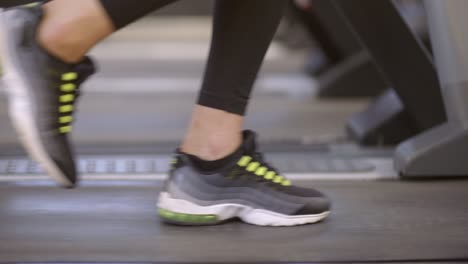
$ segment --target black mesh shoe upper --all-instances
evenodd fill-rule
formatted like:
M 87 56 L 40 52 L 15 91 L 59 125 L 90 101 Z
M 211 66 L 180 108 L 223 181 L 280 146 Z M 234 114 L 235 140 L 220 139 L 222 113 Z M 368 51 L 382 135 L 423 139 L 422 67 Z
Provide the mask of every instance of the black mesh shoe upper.
M 91 59 L 87 57 L 75 64 L 66 63 L 46 52 L 37 41 L 37 31 L 43 15 L 41 5 L 31 7 L 23 7 L 7 9 L 3 14 L 4 33 L 7 37 L 6 41 L 8 64 L 5 68 L 9 94 L 10 105 L 26 105 L 24 115 L 29 117 L 29 124 L 25 124 L 25 119 L 15 121 L 19 134 L 24 136 L 23 144 L 30 153 L 46 153 L 39 156 L 47 156 L 49 168 L 54 165 L 61 173 L 57 177 L 66 177 L 69 182 L 76 183 L 76 172 L 72 147 L 69 142 L 69 133 L 72 132 L 81 84 L 91 75 L 95 72 L 95 66 Z M 17 112 L 12 114 L 14 119 L 20 117 Z M 14 106 L 12 111 L 19 111 Z M 44 151 L 38 152 L 41 148 Z
M 187 200 L 189 196 L 195 201 L 202 201 L 206 203 L 229 202 L 246 205 L 255 208 L 268 210 L 288 215 L 308 215 L 324 213 L 330 210 L 330 200 L 317 190 L 295 186 L 278 172 L 275 168 L 265 161 L 262 154 L 257 151 L 255 133 L 251 131 L 244 131 L 243 151 L 230 164 L 219 170 L 210 172 L 204 172 L 197 169 L 191 162 L 187 155 L 180 153 L 175 158 L 169 179 L 165 184 L 165 190 L 175 196 L 182 195 Z

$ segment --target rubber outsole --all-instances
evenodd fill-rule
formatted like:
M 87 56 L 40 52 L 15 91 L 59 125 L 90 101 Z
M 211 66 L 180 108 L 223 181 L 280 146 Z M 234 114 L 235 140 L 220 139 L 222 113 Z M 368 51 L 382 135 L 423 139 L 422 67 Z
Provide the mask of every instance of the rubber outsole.
M 160 194 L 158 204 L 158 211 L 160 216 L 163 221 L 170 224 L 185 225 L 217 225 L 231 219 L 238 218 L 244 222 L 254 225 L 263 226 L 294 226 L 317 223 L 325 219 L 331 212 L 324 212 L 319 214 L 307 215 L 286 215 L 266 210 L 253 208 L 239 204 L 220 204 L 209 206 L 201 206 L 186 200 L 172 198 L 168 193 L 164 192 Z

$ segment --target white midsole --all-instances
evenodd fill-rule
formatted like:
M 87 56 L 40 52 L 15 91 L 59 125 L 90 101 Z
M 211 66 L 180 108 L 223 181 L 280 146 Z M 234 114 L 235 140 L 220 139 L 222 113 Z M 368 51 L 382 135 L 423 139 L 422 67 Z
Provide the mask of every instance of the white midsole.
M 286 215 L 262 209 L 257 209 L 241 204 L 229 203 L 206 206 L 201 206 L 186 200 L 172 198 L 168 192 L 162 192 L 159 197 L 158 204 L 158 208 L 178 213 L 200 215 L 216 215 L 219 221 L 222 221 L 237 217 L 245 222 L 256 225 L 265 226 L 291 226 L 315 223 L 325 219 L 331 212 L 325 212 L 320 214 L 310 215 Z
M 18 134 L 19 139 L 31 157 L 41 164 L 45 171 L 60 184 L 65 187 L 69 187 L 73 185 L 51 159 L 40 142 L 41 142 L 38 129 L 34 124 L 35 120 L 30 95 L 27 90 L 27 86 L 26 81 L 22 78 L 23 74 L 19 72 L 17 67 L 15 67 L 15 58 L 8 50 L 7 27 L 6 29 L 4 13 L 0 13 L 0 34 L 3 34 L 0 38 L 0 48 L 2 63 L 4 70 L 3 78 L 6 88 L 9 100 L 9 113 L 13 124 Z

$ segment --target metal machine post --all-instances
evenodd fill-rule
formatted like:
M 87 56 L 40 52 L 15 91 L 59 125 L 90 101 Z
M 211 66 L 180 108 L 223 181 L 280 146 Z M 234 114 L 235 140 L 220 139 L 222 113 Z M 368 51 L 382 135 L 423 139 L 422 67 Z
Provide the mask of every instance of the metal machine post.
M 448 121 L 444 124 L 436 127 L 401 144 L 396 150 L 395 164 L 398 171 L 404 176 L 411 178 L 434 176 L 468 176 L 468 27 L 466 15 L 468 11 L 468 0 L 426 0 L 425 2 L 428 10 L 431 38 L 443 96 Z M 424 96 L 423 92 L 420 96 Z

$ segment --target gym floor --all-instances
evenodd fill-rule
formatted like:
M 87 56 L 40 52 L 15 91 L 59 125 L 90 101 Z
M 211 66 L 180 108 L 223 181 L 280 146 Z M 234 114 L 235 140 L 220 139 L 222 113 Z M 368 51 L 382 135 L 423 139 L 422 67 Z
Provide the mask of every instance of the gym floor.
M 251 104 L 247 127 L 258 131 L 271 159 L 289 159 L 281 168 L 299 184 L 319 188 L 329 195 L 334 202 L 333 215 L 321 224 L 291 228 L 268 228 L 256 227 L 234 221 L 224 225 L 208 227 L 176 227 L 162 224 L 156 213 L 156 200 L 164 174 L 164 162 L 184 133 L 199 85 L 209 41 L 209 20 L 197 18 L 171 20 L 151 18 L 140 22 L 114 36 L 93 51 L 101 69 L 100 73 L 85 86 L 74 137 L 81 159 L 85 180 L 77 190 L 59 190 L 24 156 L 8 121 L 5 98 L 0 96 L 0 262 L 112 262 L 199 263 L 321 263 L 367 263 L 371 262 L 428 263 L 468 262 L 468 180 L 410 182 L 398 180 L 391 166 L 392 148 L 361 148 L 346 139 L 344 125 L 350 116 L 366 107 L 369 99 L 322 100 L 314 97 L 315 81 L 301 73 L 305 53 L 287 50 L 278 43 L 272 45 Z M 137 166 L 142 159 L 154 161 L 154 168 L 140 171 Z M 119 170 L 119 165 L 131 162 L 138 168 Z M 166 24 L 176 25 L 168 31 Z

